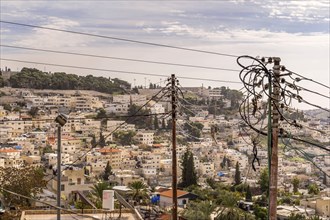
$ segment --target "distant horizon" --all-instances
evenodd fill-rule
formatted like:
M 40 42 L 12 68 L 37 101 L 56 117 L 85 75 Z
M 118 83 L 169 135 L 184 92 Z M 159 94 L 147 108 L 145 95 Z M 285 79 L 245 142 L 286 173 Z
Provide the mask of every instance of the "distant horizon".
M 40 64 L 29 64 L 29 68 L 37 68 L 43 71 L 74 73 L 80 75 L 93 74 L 91 75 L 119 78 L 138 85 L 157 83 L 167 77 L 143 76 L 124 74 L 130 71 L 170 76 L 173 72 L 178 76 L 240 82 L 238 74 L 224 69 L 240 69 L 232 55 L 249 55 L 255 57 L 281 57 L 281 65 L 310 79 L 330 85 L 330 36 L 329 32 L 330 16 L 328 0 L 298 1 L 244 1 L 240 0 L 214 1 L 103 1 L 78 1 L 45 1 L 1 1 L 0 30 L 1 35 L 0 58 L 63 65 L 80 66 L 101 69 L 119 70 L 123 73 L 112 73 L 105 71 L 79 70 Z M 179 82 L 184 86 L 199 86 L 203 84 L 214 87 L 228 86 L 238 90 L 243 86 L 222 82 L 212 82 L 183 79 Z M 305 98 L 318 105 L 330 107 L 330 99 L 311 93 L 303 92 Z M 101 57 L 90 57 L 65 54 L 58 54 L 22 49 L 23 47 L 74 53 L 93 54 Z M 305 87 L 329 97 L 330 90 L 310 82 L 299 82 Z M 20 69 L 28 64 L 11 61 L 1 60 L 1 66 L 10 66 L 13 70 Z M 203 69 L 186 67 L 191 65 L 212 67 L 216 69 Z M 159 62 L 183 64 L 188 66 L 171 66 L 157 63 Z M 145 63 L 130 61 L 130 59 L 151 61 L 156 63 Z M 127 60 L 106 59 L 102 57 L 119 57 Z M 295 103 L 293 105 L 306 109 L 308 106 Z M 48 29 L 59 29 L 67 32 L 56 31 Z M 16 24 L 33 25 L 30 27 Z M 187 48 L 190 50 L 182 50 L 177 48 Z M 202 53 L 196 51 L 205 51 L 211 53 Z M 50 28 L 42 29 L 35 26 Z M 147 44 L 136 43 L 145 41 Z
M 293 107 L 291 108 L 297 109 L 297 110 L 306 112 L 307 111 L 313 111 L 318 110 L 323 112 L 327 112 L 325 110 L 316 108 L 311 108 L 301 109 Z M 211 87 L 211 89 L 220 88 L 222 86 L 218 87 L 204 86 L 203 84 L 199 86 L 181 86 L 184 88 L 191 88 L 189 87 L 198 88 L 203 88 L 208 89 L 208 87 Z M 148 83 L 146 88 L 145 88 L 143 84 L 134 86 L 132 82 L 126 81 L 127 82 L 131 84 L 131 88 L 140 87 L 140 86 L 144 87 L 142 89 L 149 89 L 149 85 Z M 0 70 L 4 72 L 7 67 L 7 71 L 9 71 L 15 73 L 19 72 L 22 70 L 15 71 L 11 70 L 11 68 L 6 66 L 5 68 L 3 68 L 0 65 Z M 62 89 L 58 91 L 75 91 L 78 89 L 71 90 L 69 90 L 71 89 L 65 90 Z M 26 89 L 41 90 L 48 90 L 46 89 L 42 89 L 28 88 Z M 80 90 L 89 91 L 93 91 L 97 92 L 99 91 L 93 90 L 79 89 Z M 44 72 L 52 74 L 57 72 L 58 71 L 51 72 L 50 70 L 49 72 Z M 24 88 L 6 87 L 9 88 L 20 89 L 24 89 Z M 233 89 L 229 86 L 224 86 L 230 89 Z M 109 94 L 111 93 L 100 92 L 100 93 Z M 79 76 L 79 74 L 73 73 L 71 74 L 74 74 Z M 29 67 L 24 67 L 21 69 L 26 68 L 31 68 Z M 43 72 L 42 70 L 35 68 L 36 69 Z M 325 108 L 330 110 L 330 108 L 325 107 Z M 98 76 L 92 75 L 95 77 L 100 77 Z M 57 90 L 55 89 L 48 89 L 51 90 Z M 117 77 L 117 78 L 121 80 L 121 79 Z M 234 90 L 238 90 L 240 89 L 236 89 Z M 330 117 L 330 113 L 328 113 L 329 115 Z M 69 73 L 64 72 L 67 74 Z M 1 91 L 1 86 L 0 89 Z M 34 68 L 33 66 L 32 68 Z

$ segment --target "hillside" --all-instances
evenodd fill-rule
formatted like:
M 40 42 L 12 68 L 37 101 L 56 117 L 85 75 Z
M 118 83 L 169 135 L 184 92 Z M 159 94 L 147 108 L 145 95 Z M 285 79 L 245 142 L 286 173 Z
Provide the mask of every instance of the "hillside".
M 104 77 L 96 77 L 91 75 L 83 76 L 79 76 L 75 74 L 67 74 L 63 72 L 47 73 L 34 68 L 23 68 L 20 72 L 14 73 L 8 80 L 4 80 L 1 76 L 0 83 L 0 87 L 9 86 L 13 88 L 43 89 L 60 90 L 94 90 L 98 92 L 106 93 L 110 94 L 117 93 L 124 93 L 126 89 L 130 89 L 130 85 L 128 82 L 115 78 L 112 79 Z
M 328 120 L 330 117 L 330 113 L 324 110 L 320 109 L 314 109 L 312 110 L 305 110 L 304 112 L 305 114 L 310 116 L 314 118 L 316 118 L 322 120 Z

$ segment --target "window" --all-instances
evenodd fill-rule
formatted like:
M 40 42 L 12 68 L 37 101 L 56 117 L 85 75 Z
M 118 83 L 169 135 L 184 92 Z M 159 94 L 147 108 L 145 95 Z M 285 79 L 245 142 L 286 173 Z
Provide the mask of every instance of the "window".
M 61 191 L 65 191 L 65 185 L 63 184 L 61 184 Z

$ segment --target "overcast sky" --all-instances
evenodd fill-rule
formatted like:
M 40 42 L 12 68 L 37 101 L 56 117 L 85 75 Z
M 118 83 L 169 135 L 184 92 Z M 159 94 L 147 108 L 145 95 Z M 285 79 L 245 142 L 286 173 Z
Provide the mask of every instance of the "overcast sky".
M 329 61 L 330 47 L 329 22 L 330 0 L 305 1 L 239 0 L 205 1 L 52 1 L 11 1 L 1 0 L 1 20 L 49 27 L 149 42 L 236 55 L 267 56 L 276 56 L 281 58 L 281 63 L 289 69 L 314 80 L 329 85 Z M 127 58 L 235 69 L 239 70 L 235 58 L 132 43 L 33 28 L 1 23 L 1 44 L 111 56 Z M 25 60 L 39 62 L 148 73 L 167 75 L 187 76 L 239 82 L 238 72 L 179 67 L 86 57 L 13 49 L 1 47 L 1 58 Z M 1 68 L 9 67 L 13 70 L 19 70 L 24 66 L 37 68 L 44 71 L 61 71 L 83 75 L 90 74 L 109 77 L 118 77 L 140 86 L 150 82 L 157 83 L 166 77 L 149 77 L 101 71 L 90 71 L 36 64 L 29 64 L 1 61 Z M 225 86 L 238 89 L 242 84 L 221 83 L 204 80 L 185 80 L 180 80 L 182 86 L 210 86 L 214 87 Z M 329 99 L 306 94 L 306 98 L 318 105 L 329 108 Z M 315 90 L 329 96 L 329 89 L 307 82 L 304 87 Z M 310 107 L 300 106 L 305 109 Z

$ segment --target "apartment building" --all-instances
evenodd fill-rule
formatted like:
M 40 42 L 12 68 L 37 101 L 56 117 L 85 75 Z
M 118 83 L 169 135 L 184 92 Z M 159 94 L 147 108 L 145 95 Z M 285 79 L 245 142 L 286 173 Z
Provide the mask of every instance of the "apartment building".
M 135 131 L 135 125 L 133 124 L 128 124 L 124 122 L 126 121 L 118 121 L 112 120 L 108 120 L 107 123 L 107 130 L 108 132 L 112 132 L 118 127 L 119 127 L 118 130 L 126 131 L 130 130 Z
M 129 103 L 114 103 L 116 102 L 112 103 L 105 104 L 105 107 L 104 108 L 107 113 L 112 113 L 118 115 L 127 115 L 128 113 L 129 107 Z
M 136 134 L 136 139 L 142 144 L 149 145 L 151 146 L 153 144 L 154 140 L 154 132 L 150 131 L 138 131 L 137 136 Z
M 141 95 L 137 94 L 138 95 L 117 95 L 113 96 L 113 103 L 131 104 L 134 104 L 140 106 L 144 105 L 146 103 L 146 99 L 147 100 L 145 95 Z

